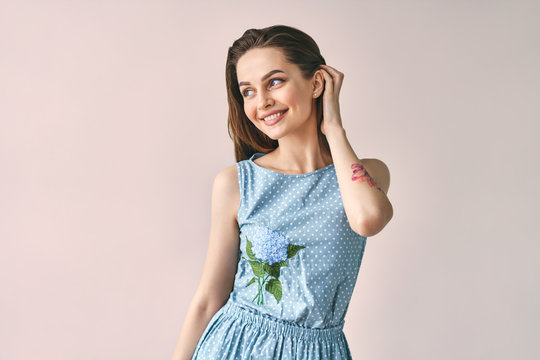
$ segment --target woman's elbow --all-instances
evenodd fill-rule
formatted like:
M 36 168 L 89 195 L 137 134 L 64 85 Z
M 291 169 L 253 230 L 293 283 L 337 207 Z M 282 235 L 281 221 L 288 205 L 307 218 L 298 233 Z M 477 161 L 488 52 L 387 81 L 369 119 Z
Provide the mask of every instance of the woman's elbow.
M 380 213 L 376 215 L 366 218 L 361 219 L 353 230 L 360 235 L 367 237 L 371 237 L 379 233 L 386 226 L 393 216 L 393 212 L 390 206 L 389 211 Z

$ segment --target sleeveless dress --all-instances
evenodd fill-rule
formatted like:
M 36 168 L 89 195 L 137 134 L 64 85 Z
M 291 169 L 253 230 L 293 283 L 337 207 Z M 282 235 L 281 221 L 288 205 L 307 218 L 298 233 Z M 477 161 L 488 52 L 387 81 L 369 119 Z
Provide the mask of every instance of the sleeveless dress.
M 367 239 L 352 230 L 346 217 L 333 164 L 308 173 L 296 175 L 285 174 L 261 167 L 253 161 L 265 153 L 255 153 L 249 159 L 236 162 L 241 196 L 238 214 L 240 244 L 234 286 L 225 305 L 211 318 L 196 347 L 192 360 L 241 359 L 308 359 L 342 360 L 353 359 L 343 330 L 344 320 L 357 278 Z

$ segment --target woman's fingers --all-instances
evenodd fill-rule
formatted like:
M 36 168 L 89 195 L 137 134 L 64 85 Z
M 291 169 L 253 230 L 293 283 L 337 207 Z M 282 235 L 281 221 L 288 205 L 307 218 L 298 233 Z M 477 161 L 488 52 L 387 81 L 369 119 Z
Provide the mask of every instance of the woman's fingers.
M 338 93 L 339 93 L 344 76 L 344 74 L 331 67 L 330 66 L 321 64 L 321 68 L 323 69 L 323 73 L 325 77 L 327 85 L 329 82 L 331 85 L 327 87 L 330 87 L 329 91 L 334 91 L 334 87 L 336 88 Z
M 330 66 L 321 64 L 321 67 L 323 67 L 323 69 L 327 70 L 328 73 L 334 78 L 343 78 L 344 76 L 345 75 L 341 72 Z

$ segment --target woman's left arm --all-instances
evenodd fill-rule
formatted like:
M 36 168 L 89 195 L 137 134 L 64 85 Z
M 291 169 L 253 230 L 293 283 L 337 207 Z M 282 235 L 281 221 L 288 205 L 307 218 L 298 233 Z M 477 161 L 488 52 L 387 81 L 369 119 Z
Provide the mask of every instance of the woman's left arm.
M 351 227 L 356 233 L 368 237 L 379 233 L 393 217 L 393 208 L 387 196 L 390 182 L 390 174 L 387 166 L 379 159 L 358 159 L 347 138 L 345 130 L 342 125 L 338 99 L 343 78 L 343 74 L 326 65 L 321 65 L 325 81 L 323 105 L 323 121 L 321 125 L 321 130 L 325 135 L 329 144 L 339 185 L 341 195 L 346 215 Z

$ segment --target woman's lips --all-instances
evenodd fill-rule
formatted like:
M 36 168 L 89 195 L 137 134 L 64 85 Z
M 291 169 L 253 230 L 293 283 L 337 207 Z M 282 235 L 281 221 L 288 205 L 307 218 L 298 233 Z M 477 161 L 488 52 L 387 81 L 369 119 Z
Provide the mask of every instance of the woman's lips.
M 284 111 L 283 111 L 280 116 L 271 120 L 265 121 L 267 120 L 263 120 L 263 121 L 267 126 L 271 126 L 275 124 L 281 120 L 284 116 L 287 113 L 288 109 Z

